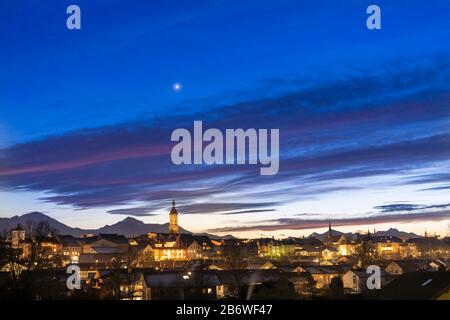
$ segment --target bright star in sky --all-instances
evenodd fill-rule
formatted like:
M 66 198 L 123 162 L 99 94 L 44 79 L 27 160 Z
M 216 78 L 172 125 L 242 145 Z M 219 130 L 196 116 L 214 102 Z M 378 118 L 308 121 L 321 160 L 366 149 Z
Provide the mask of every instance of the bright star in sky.
M 180 91 L 182 87 L 180 83 L 177 82 L 173 84 L 173 89 L 175 92 L 179 92 Z

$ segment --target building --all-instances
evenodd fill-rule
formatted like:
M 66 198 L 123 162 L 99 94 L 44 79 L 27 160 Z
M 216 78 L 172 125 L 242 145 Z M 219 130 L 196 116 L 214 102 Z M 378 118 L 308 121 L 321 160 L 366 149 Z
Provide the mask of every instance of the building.
M 429 261 L 425 260 L 397 260 L 391 262 L 387 265 L 385 269 L 387 273 L 394 276 L 414 272 L 421 270 L 426 270 L 431 269 L 430 264 L 429 266 Z
M 445 242 L 445 238 L 442 240 L 440 240 L 436 237 L 432 237 L 426 236 L 422 238 L 411 238 L 406 242 L 410 245 L 411 257 L 413 258 L 419 256 L 423 258 L 429 258 L 433 259 L 441 257 L 446 257 L 450 256 L 450 248 L 449 244 Z
M 417 238 L 411 238 L 406 241 L 400 245 L 400 256 L 403 258 L 417 258 L 421 256 L 421 253 L 418 245 L 418 241 Z
M 353 294 L 360 294 L 367 293 L 369 290 L 367 285 L 367 281 L 371 274 L 366 272 L 368 270 L 360 269 L 354 269 L 350 270 L 343 274 L 342 279 L 344 290 L 346 293 Z M 387 282 L 387 275 L 385 271 L 381 270 L 380 279 L 381 289 L 385 286 Z
M 376 253 L 379 258 L 384 259 L 390 259 L 401 258 L 402 251 L 401 249 L 403 242 L 400 238 L 393 236 L 372 236 L 371 238 L 373 243 L 375 246 Z
M 71 235 L 59 235 L 56 237 L 61 245 L 60 254 L 61 252 L 63 266 L 70 264 L 75 264 L 79 262 L 79 259 L 82 252 L 83 247 L 80 241 L 76 238 Z
M 296 249 L 296 244 L 295 240 L 291 239 L 278 240 L 271 238 L 263 238 L 257 240 L 258 256 L 271 259 L 278 259 L 284 257 L 290 257 L 295 255 Z
M 319 263 L 319 260 L 324 247 L 322 243 L 319 239 L 312 237 L 307 238 L 298 240 L 296 245 L 294 254 L 298 261 L 302 261 L 308 263 Z
M 178 213 L 175 206 L 175 201 L 172 201 L 172 207 L 169 214 L 169 233 L 172 234 L 179 234 L 178 215 Z
M 344 235 L 342 234 L 333 234 L 333 231 L 331 227 L 331 223 L 329 220 L 329 229 L 326 237 L 324 241 L 324 244 L 330 246 L 336 246 L 340 244 L 344 239 L 346 239 Z
M 352 255 L 356 253 L 356 244 L 345 236 L 344 234 L 333 234 L 333 231 L 331 227 L 331 222 L 329 222 L 329 228 L 328 233 L 324 241 L 324 243 L 328 248 L 332 247 L 336 249 L 338 253 L 339 256 L 348 256 Z
M 297 294 L 308 294 L 313 281 L 310 275 L 305 273 L 297 273 L 281 272 L 277 270 L 210 270 L 206 271 L 177 271 L 155 272 L 144 272 L 142 276 L 143 288 L 143 300 L 167 300 L 190 299 L 225 299 L 242 297 L 243 291 L 237 288 L 245 289 L 244 296 L 249 300 L 258 290 L 258 288 L 268 283 L 275 283 L 286 282 L 291 283 L 292 290 Z
M 312 286 L 314 282 L 311 276 L 307 273 L 286 272 L 276 269 L 266 269 L 264 270 L 240 270 L 237 272 L 234 270 L 217 271 L 216 274 L 219 280 L 219 283 L 216 287 L 216 295 L 218 299 L 240 298 L 237 288 L 239 286 L 246 289 L 244 297 L 247 299 L 252 299 L 255 295 L 258 295 L 259 288 L 264 287 L 264 284 L 275 284 L 274 289 L 283 282 L 291 285 L 296 295 L 310 295 Z M 284 298 L 279 296 L 276 298 Z M 284 294 L 288 292 L 281 292 Z
M 349 256 L 353 255 L 357 253 L 357 247 L 354 241 L 352 241 L 348 239 L 343 234 L 338 241 L 337 246 L 338 251 L 340 256 Z
M 113 234 L 100 234 L 96 236 L 83 237 L 78 239 L 82 246 L 82 252 L 79 256 L 79 263 L 89 263 L 94 265 L 107 267 L 113 264 L 120 264 L 129 263 L 129 260 L 133 258 L 128 241 L 128 239 L 121 235 Z
M 26 236 L 26 232 L 20 224 L 18 224 L 17 227 L 12 230 L 11 231 L 11 243 L 13 248 L 19 248 L 21 242 L 25 241 Z
M 39 244 L 42 251 L 48 258 L 52 258 L 61 254 L 62 245 L 58 240 L 58 239 L 52 236 L 47 236 L 41 240 Z
M 450 261 L 445 259 L 433 259 L 429 264 L 430 268 L 435 271 L 450 271 Z
M 296 267 L 297 269 L 298 265 L 286 262 L 282 262 L 275 260 L 271 261 L 268 261 L 259 267 L 258 269 L 263 270 L 276 270 L 274 269 L 284 272 L 296 272 Z
M 177 300 L 196 299 L 200 298 L 205 299 L 212 299 L 216 297 L 216 288 L 220 283 L 218 278 L 215 273 L 190 271 L 186 272 L 176 271 L 167 271 L 165 272 L 150 272 L 142 274 L 143 300 Z
M 85 254 L 116 253 L 125 253 L 128 251 L 129 245 L 127 238 L 122 235 L 112 234 L 99 234 L 98 236 L 85 238 L 81 240 L 83 242 L 83 246 L 82 253 Z
M 158 234 L 155 240 L 146 244 L 139 255 L 140 263 L 144 265 L 151 262 L 168 261 L 182 261 L 205 260 L 209 260 L 212 254 L 213 246 L 210 239 L 206 236 L 199 236 L 188 234 Z
M 326 261 L 332 263 L 336 261 L 336 260 L 339 256 L 339 250 L 332 246 L 328 246 L 330 247 L 327 247 L 322 250 L 321 257 L 324 263 Z
M 333 278 L 338 277 L 342 275 L 350 269 L 350 266 L 340 265 L 336 265 L 334 266 L 301 266 L 296 269 L 297 272 L 306 272 L 310 274 L 314 280 L 316 288 L 319 289 L 327 287 L 330 285 Z

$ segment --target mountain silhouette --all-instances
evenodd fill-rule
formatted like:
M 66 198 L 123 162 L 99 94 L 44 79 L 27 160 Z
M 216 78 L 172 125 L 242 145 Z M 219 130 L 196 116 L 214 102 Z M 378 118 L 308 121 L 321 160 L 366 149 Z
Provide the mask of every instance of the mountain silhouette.
M 392 236 L 397 237 L 403 240 L 407 240 L 411 238 L 420 238 L 422 237 L 414 233 L 412 233 L 401 231 L 395 228 L 391 228 L 385 231 L 376 231 L 375 233 L 371 233 L 372 235 L 377 236 Z M 332 229 L 332 235 L 344 235 L 350 240 L 356 240 L 357 238 L 357 233 L 345 233 Z M 318 239 L 322 241 L 323 242 L 326 238 L 328 234 L 328 230 L 323 233 L 317 233 L 315 232 L 308 236 L 313 237 Z
M 168 232 L 168 223 L 162 224 L 147 224 L 139 220 L 129 217 L 112 225 L 106 225 L 97 229 L 88 229 L 74 228 L 66 225 L 40 212 L 33 212 L 18 216 L 14 216 L 10 218 L 0 218 L 0 232 L 4 233 L 8 232 L 19 224 L 26 229 L 31 225 L 36 225 L 40 222 L 47 222 L 51 228 L 55 230 L 57 234 L 64 234 L 78 236 L 85 234 L 114 233 L 120 234 L 129 237 L 145 234 L 150 232 L 163 233 Z M 191 234 L 191 232 L 180 227 L 180 233 L 187 233 Z

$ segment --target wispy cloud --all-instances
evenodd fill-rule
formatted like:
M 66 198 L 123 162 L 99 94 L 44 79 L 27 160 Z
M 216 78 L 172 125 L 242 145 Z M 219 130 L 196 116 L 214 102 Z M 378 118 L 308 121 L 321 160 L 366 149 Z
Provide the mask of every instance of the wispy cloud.
M 155 207 L 147 207 L 143 206 L 145 207 L 134 207 L 118 209 L 111 210 L 107 211 L 108 213 L 118 215 L 134 216 L 139 217 L 152 216 L 156 215 L 149 212 L 155 210 Z
M 450 206 L 450 204 L 428 205 L 419 204 L 399 203 L 394 203 L 396 204 L 392 204 L 376 206 L 375 209 L 379 209 L 382 213 L 386 213 L 402 211 L 413 211 L 431 209 L 442 209 L 446 208 Z
M 442 210 L 444 211 L 426 212 L 418 212 L 407 214 L 374 215 L 363 217 L 356 217 L 331 219 L 333 226 L 337 227 L 344 226 L 369 225 L 383 223 L 396 223 L 432 221 L 439 221 L 448 220 L 450 216 L 450 210 Z M 230 232 L 261 231 L 294 230 L 302 230 L 327 227 L 330 219 L 307 219 L 285 218 L 262 221 L 261 222 L 249 225 L 235 226 L 210 229 L 209 232 L 225 233 Z
M 256 213 L 275 211 L 271 207 L 278 205 L 280 203 L 272 202 L 263 202 L 261 203 L 198 203 L 194 204 L 186 205 L 179 207 L 180 211 L 186 214 L 218 214 L 216 213 L 225 214 L 233 214 Z

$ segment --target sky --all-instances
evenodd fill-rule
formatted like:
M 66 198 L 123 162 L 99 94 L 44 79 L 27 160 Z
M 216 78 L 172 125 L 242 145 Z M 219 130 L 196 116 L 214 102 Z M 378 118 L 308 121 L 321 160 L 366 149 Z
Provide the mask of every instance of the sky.
M 0 217 L 10 217 L 37 210 L 73 227 L 94 228 L 117 222 L 128 216 L 150 223 L 166 223 L 172 199 L 177 202 L 180 226 L 191 231 L 251 237 L 270 236 L 280 237 L 307 235 L 313 231 L 325 231 L 330 219 L 337 230 L 348 231 L 396 228 L 423 234 L 425 230 L 446 236 L 450 224 L 450 2 L 446 1 L 290 1 L 136 1 L 51 0 L 33 1 L 0 0 Z M 280 129 L 280 171 L 274 176 L 261 176 L 257 165 L 173 165 L 170 155 L 175 143 L 169 139 L 176 128 L 193 129 L 193 120 L 201 120 L 205 128 Z M 381 31 L 366 28 L 367 7 L 376 3 L 381 9 Z M 66 29 L 67 7 L 72 4 L 81 7 L 81 30 Z

